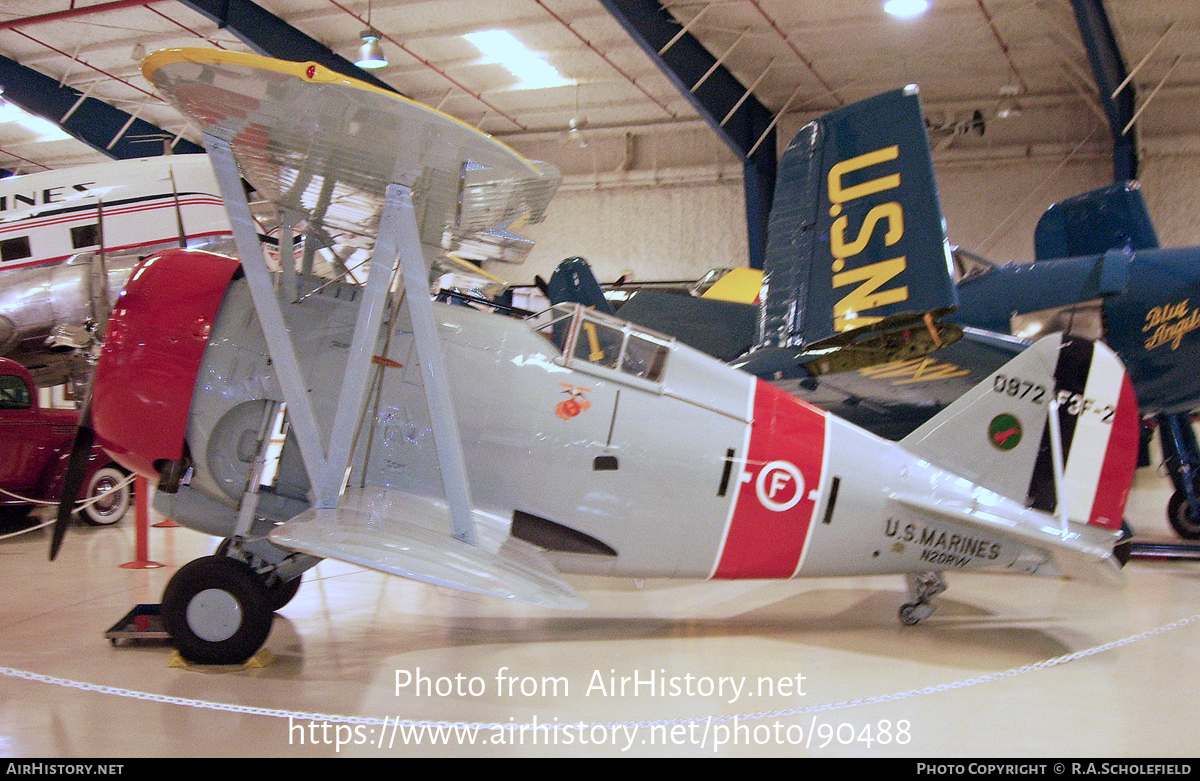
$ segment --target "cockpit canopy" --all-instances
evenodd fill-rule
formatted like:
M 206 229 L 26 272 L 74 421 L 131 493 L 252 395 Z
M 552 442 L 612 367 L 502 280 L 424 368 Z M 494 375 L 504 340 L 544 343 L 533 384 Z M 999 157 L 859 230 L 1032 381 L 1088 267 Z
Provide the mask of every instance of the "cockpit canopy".
M 666 337 L 573 303 L 563 303 L 532 317 L 534 330 L 545 337 L 559 349 L 566 364 L 573 368 L 587 371 L 597 369 L 618 372 L 626 377 L 656 385 L 661 384 L 672 340 Z

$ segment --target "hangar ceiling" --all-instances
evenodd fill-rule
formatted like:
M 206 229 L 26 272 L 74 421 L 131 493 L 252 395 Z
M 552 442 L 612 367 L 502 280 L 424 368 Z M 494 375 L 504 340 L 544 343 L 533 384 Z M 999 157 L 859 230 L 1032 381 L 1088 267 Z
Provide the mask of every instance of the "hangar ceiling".
M 572 180 L 678 176 L 700 169 L 716 176 L 741 176 L 740 160 L 606 6 L 651 6 L 689 34 L 767 110 L 782 145 L 805 121 L 832 108 L 909 83 L 919 83 L 938 160 L 1111 154 L 1111 133 L 1071 0 L 932 0 L 928 13 L 909 20 L 884 14 L 881 0 L 739 0 L 619 2 L 605 0 L 245 0 L 0 0 L 0 55 L 86 97 L 102 101 L 177 138 L 198 141 L 196 135 L 139 74 L 142 53 L 173 46 L 214 46 L 243 52 L 270 47 L 296 52 L 301 37 L 348 60 L 354 59 L 368 23 L 379 31 L 389 66 L 370 73 L 387 85 L 507 140 L 526 154 L 555 162 Z M 1115 38 L 1135 89 L 1136 130 L 1141 151 L 1200 147 L 1200 11 L 1193 0 L 1104 0 Z M 0 167 L 23 173 L 102 160 L 105 154 L 70 137 L 50 140 L 13 122 L 0 123 Z M 567 83 L 542 89 L 519 89 L 507 69 L 485 57 L 463 34 L 504 29 L 555 67 Z M 222 27 L 211 9 L 244 7 L 276 17 L 300 37 L 283 36 L 260 22 Z M 163 144 L 145 131 L 132 140 L 151 155 Z

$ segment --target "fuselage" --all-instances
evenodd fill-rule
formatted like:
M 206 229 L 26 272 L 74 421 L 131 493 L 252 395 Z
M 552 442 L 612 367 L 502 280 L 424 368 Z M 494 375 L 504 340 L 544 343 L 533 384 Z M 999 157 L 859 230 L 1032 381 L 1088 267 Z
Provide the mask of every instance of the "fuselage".
M 919 496 L 932 505 L 980 506 L 1015 523 L 1052 519 L 996 494 L 673 340 L 574 306 L 559 308 L 532 322 L 456 306 L 434 304 L 475 506 L 498 521 L 574 534 L 594 543 L 586 554 L 541 538 L 562 571 L 644 577 L 757 578 L 913 572 L 998 566 L 1032 573 L 1049 561 L 1045 551 L 926 512 L 896 497 Z M 247 450 L 263 420 L 264 399 L 282 400 L 244 282 L 237 279 L 226 293 L 199 364 L 194 396 L 150 399 L 145 410 L 182 406 L 194 476 L 176 495 L 160 494 L 166 513 L 180 522 L 223 537 L 232 530 L 252 456 Z M 383 374 L 357 439 L 348 485 L 435 497 L 442 490 L 420 369 L 403 309 L 376 371 Z M 285 310 L 319 420 L 331 420 L 355 319 L 349 290 L 333 285 Z M 295 449 L 285 446 L 276 483 L 258 512 L 278 523 L 307 508 L 307 482 Z M 142 397 L 165 385 L 153 380 L 124 399 L 103 401 L 97 381 L 96 431 L 118 460 L 144 447 L 106 438 L 113 417 L 139 418 Z M 143 469 L 159 460 L 148 456 L 125 465 Z M 130 377 L 155 377 L 137 367 L 138 359 L 129 366 Z M 147 353 L 146 367 L 159 359 Z

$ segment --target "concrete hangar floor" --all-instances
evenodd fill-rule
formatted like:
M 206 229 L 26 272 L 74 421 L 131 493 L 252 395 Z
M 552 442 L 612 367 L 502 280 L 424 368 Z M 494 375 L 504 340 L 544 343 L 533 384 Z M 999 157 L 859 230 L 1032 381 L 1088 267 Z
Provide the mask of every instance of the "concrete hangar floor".
M 278 613 L 266 647 L 275 659 L 260 669 L 170 667 L 174 650 L 161 642 L 111 644 L 104 634 L 137 604 L 156 603 L 175 568 L 214 549 L 216 540 L 185 529 L 152 529 L 150 555 L 162 569 L 121 569 L 134 555 L 134 526 L 130 518 L 114 528 L 72 528 L 58 562 L 47 562 L 48 529 L 0 541 L 0 757 L 666 756 L 1185 757 L 1200 754 L 1200 736 L 1191 717 L 1200 698 L 1200 562 L 1134 560 L 1119 591 L 1063 580 L 996 574 L 951 574 L 935 615 L 917 627 L 900 626 L 895 612 L 907 595 L 901 577 L 726 583 L 571 578 L 591 609 L 570 614 L 463 594 L 328 561 L 307 574 L 297 597 Z M 1167 537 L 1165 481 L 1142 469 L 1127 514 L 1140 537 Z

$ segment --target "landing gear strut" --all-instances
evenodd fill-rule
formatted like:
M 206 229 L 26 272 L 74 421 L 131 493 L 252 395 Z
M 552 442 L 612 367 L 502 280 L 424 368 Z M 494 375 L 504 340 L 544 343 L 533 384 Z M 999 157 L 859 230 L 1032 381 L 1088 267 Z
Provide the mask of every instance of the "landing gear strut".
M 946 590 L 947 586 L 942 574 L 934 572 L 923 572 L 906 574 L 911 600 L 903 604 L 899 610 L 899 618 L 902 623 L 909 626 L 915 625 L 926 618 L 934 612 L 936 606 L 930 603 L 932 599 Z
M 1168 521 L 1181 538 L 1191 540 L 1200 539 L 1200 451 L 1189 413 L 1158 416 L 1164 460 L 1175 491 L 1170 498 L 1168 506 Z

